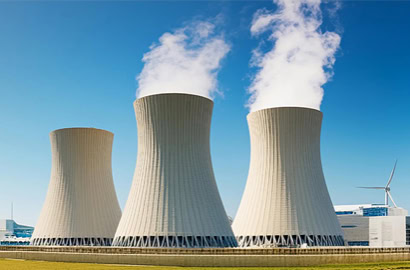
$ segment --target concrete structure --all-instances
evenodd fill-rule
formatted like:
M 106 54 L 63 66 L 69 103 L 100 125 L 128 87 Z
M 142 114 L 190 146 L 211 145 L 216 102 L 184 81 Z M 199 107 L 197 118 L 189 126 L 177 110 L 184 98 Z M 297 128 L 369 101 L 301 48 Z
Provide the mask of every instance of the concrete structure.
M 241 247 L 258 246 L 296 246 L 304 244 L 311 246 L 344 246 L 343 234 L 335 214 L 328 192 L 322 170 L 320 154 L 320 135 L 322 116 L 321 112 L 313 109 L 293 107 L 284 107 L 260 110 L 249 114 L 247 118 L 249 124 L 251 144 L 251 158 L 248 179 L 241 203 L 233 224 L 233 229 Z
M 220 249 L 204 249 L 130 248 L 124 248 L 70 247 L 0 247 L 0 258 L 49 261 L 72 262 L 81 262 L 110 264 L 144 265 L 199 267 L 292 267 L 296 266 L 303 267 L 330 264 L 344 264 L 376 262 L 410 261 L 410 248 L 321 248 L 291 249 L 285 248 L 259 249 Z
M 406 245 L 406 216 L 380 216 L 376 217 L 349 215 L 345 215 L 343 216 L 339 216 L 339 221 L 344 232 L 345 240 L 349 246 L 359 246 L 382 247 L 402 247 Z
M 90 128 L 69 128 L 54 131 L 50 133 L 52 156 L 52 166 L 50 182 L 45 202 L 33 234 L 31 245 L 69 246 L 86 245 L 111 245 L 117 226 L 121 216 L 121 212 L 114 188 L 111 165 L 111 157 L 113 138 L 113 134 L 108 131 Z
M 348 246 L 389 247 L 402 247 L 406 245 L 406 222 L 407 210 L 399 207 L 392 207 L 382 204 L 365 204 L 361 205 L 340 205 L 334 207 L 345 236 L 345 240 Z
M 156 247 L 233 247 L 237 245 L 221 200 L 215 180 L 211 161 L 209 143 L 210 127 L 213 104 L 211 100 L 199 96 L 183 94 L 160 94 L 145 97 L 135 100 L 134 105 L 138 128 L 138 154 L 134 177 L 130 193 L 115 237 L 114 246 Z

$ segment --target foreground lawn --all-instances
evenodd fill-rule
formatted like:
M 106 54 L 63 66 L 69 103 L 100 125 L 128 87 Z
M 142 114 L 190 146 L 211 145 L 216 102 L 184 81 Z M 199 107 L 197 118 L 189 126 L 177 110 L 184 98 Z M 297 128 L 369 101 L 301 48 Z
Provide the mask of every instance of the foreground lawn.
M 167 267 L 149 266 L 105 265 L 96 264 L 76 263 L 63 263 L 55 262 L 31 261 L 8 259 L 0 259 L 0 270 L 49 270 L 53 269 L 70 270 L 106 270 L 110 269 L 115 270 L 163 270 L 167 269 L 176 270 L 190 270 L 188 269 L 197 270 L 230 270 L 234 269 L 247 270 L 258 270 L 271 269 L 273 268 L 227 268 L 223 267 L 215 268 L 205 268 L 197 267 L 199 268 L 187 267 Z M 281 267 L 273 269 L 277 270 L 294 269 L 320 270 L 353 269 L 379 270 L 394 269 L 410 269 L 410 262 L 393 262 L 387 263 L 378 264 L 374 263 L 364 264 L 340 265 L 333 265 L 313 267 L 295 267 L 285 268 Z

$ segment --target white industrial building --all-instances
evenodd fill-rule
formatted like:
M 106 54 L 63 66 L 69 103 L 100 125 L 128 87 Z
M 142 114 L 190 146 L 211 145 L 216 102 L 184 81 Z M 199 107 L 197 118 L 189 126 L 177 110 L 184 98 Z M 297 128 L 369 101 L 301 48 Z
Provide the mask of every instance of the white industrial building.
M 235 247 L 237 244 L 219 194 L 213 171 L 210 153 L 210 128 L 213 104 L 210 99 L 198 96 L 186 94 L 159 94 L 139 98 L 134 102 L 134 106 L 138 128 L 138 152 L 136 166 L 132 185 L 122 217 L 116 233 L 113 245 L 118 246 L 149 247 L 188 247 L 192 248 L 213 247 Z
M 343 234 L 332 205 L 323 174 L 320 155 L 320 136 L 322 117 L 322 112 L 313 109 L 294 107 L 283 107 L 259 110 L 249 114 L 247 118 L 249 126 L 251 143 L 251 156 L 249 172 L 245 190 L 236 216 L 233 223 L 233 230 L 241 247 L 259 246 L 263 247 L 278 246 L 297 246 L 301 245 L 316 246 L 344 246 Z
M 69 128 L 54 131 L 50 133 L 52 156 L 52 166 L 49 187 L 45 201 L 31 240 L 31 245 L 64 246 L 106 246 L 111 245 L 117 226 L 121 216 L 121 212 L 115 191 L 112 174 L 111 161 L 113 134 L 107 131 L 93 128 Z
M 30 243 L 30 239 L 32 235 L 34 228 L 30 226 L 21 225 L 16 223 L 13 219 L 0 219 L 0 245 L 27 245 Z
M 335 210 L 344 233 L 345 240 L 347 245 L 352 246 L 386 247 L 400 247 L 406 245 L 406 217 L 408 213 L 405 209 L 398 207 L 391 207 L 387 205 L 373 204 L 366 204 L 362 205 L 343 205 L 335 206 Z

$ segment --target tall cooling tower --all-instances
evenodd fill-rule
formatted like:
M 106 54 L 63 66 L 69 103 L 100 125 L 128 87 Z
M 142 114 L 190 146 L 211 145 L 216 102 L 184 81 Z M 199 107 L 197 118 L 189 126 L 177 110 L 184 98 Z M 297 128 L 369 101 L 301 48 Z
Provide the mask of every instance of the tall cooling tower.
M 111 165 L 111 155 L 113 139 L 113 134 L 108 131 L 90 128 L 69 128 L 54 131 L 50 133 L 52 156 L 52 166 L 50 182 L 46 199 L 31 241 L 31 245 L 64 246 L 104 246 L 111 245 L 117 226 L 121 217 L 121 212 L 114 188 Z
M 158 94 L 137 99 L 134 104 L 138 128 L 138 153 L 136 167 L 131 190 L 115 238 L 113 245 L 120 246 L 149 247 L 186 247 L 190 248 L 205 247 L 233 247 L 237 245 L 221 200 L 215 180 L 211 162 L 209 141 L 210 137 L 210 127 L 213 104 L 211 100 L 199 96 L 184 94 Z
M 250 113 L 247 117 L 250 131 L 251 145 L 251 157 L 249 173 L 247 182 L 240 206 L 233 224 L 233 229 L 240 247 L 259 246 L 294 246 L 305 244 L 312 246 L 344 246 L 343 234 L 335 213 L 326 185 L 322 169 L 320 154 L 320 135 L 322 116 L 321 112 L 314 109 L 291 107 L 265 109 Z

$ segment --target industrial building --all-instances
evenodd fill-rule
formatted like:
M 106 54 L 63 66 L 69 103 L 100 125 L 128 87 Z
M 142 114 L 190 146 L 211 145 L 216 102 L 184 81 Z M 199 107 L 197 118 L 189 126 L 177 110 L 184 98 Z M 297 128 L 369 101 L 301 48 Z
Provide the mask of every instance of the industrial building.
M 28 245 L 34 229 L 34 227 L 17 224 L 14 220 L 10 219 L 0 219 L 0 245 Z
M 410 216 L 406 216 L 406 245 L 410 245 Z
M 54 131 L 50 133 L 52 156 L 52 166 L 49 187 L 45 201 L 31 240 L 31 245 L 48 246 L 107 246 L 111 245 L 118 223 L 121 217 L 121 211 L 114 188 L 111 165 L 111 157 L 113 138 L 113 134 L 107 131 L 93 128 L 68 128 Z
M 335 210 L 344 233 L 346 244 L 350 246 L 388 247 L 402 247 L 406 245 L 406 235 L 409 234 L 408 230 L 407 217 L 408 211 L 399 207 L 390 207 L 389 205 L 381 204 L 365 204 L 363 205 L 343 205 L 335 206 Z
M 251 156 L 249 172 L 245 190 L 236 216 L 233 223 L 233 229 L 240 247 L 251 247 L 255 246 L 268 247 L 293 247 L 302 245 L 315 246 L 344 246 L 343 234 L 332 205 L 323 174 L 320 155 L 320 134 L 322 118 L 322 112 L 313 109 L 294 107 L 282 107 L 259 110 L 251 113 L 247 117 L 250 132 L 251 146 Z
M 147 247 L 188 247 L 192 248 L 215 247 L 235 247 L 237 244 L 219 194 L 213 171 L 210 153 L 210 131 L 213 103 L 210 99 L 199 96 L 186 94 L 159 94 L 139 98 L 134 102 L 134 106 L 138 129 L 138 150 L 136 166 L 132 185 L 122 217 L 116 233 L 113 245 L 118 246 Z

